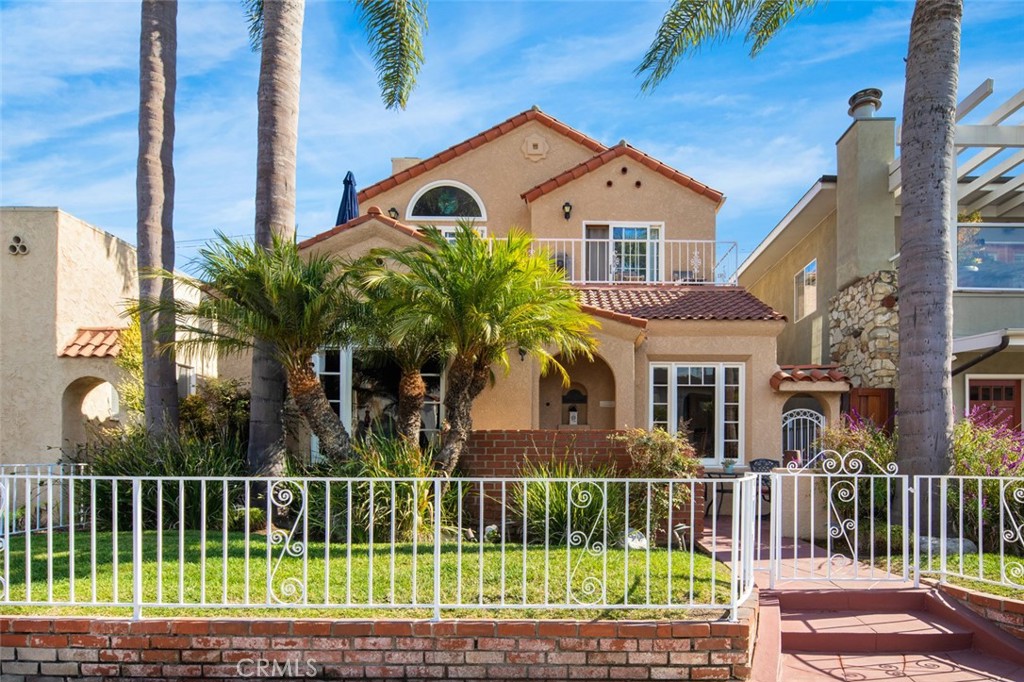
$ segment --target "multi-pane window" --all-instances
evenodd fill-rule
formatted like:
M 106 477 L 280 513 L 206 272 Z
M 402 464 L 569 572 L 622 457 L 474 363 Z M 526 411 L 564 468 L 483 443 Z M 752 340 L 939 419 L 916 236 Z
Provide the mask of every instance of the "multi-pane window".
M 798 320 L 814 312 L 817 307 L 817 264 L 816 259 L 810 262 L 795 275 L 794 285 L 795 295 L 794 308 L 795 318 Z
M 587 281 L 644 282 L 661 281 L 661 241 L 662 233 L 660 225 L 608 225 L 588 224 L 585 229 Z
M 652 363 L 651 368 L 651 427 L 664 429 L 670 432 L 685 432 L 701 458 L 711 460 L 727 458 L 743 459 L 742 395 L 742 365 L 719 363 L 694 364 L 688 363 Z

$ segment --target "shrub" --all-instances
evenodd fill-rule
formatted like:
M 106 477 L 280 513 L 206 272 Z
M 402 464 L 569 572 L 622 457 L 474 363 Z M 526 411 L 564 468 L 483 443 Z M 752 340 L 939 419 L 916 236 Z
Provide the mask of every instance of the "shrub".
M 817 464 L 827 473 L 831 471 L 862 474 L 866 477 L 860 479 L 839 475 L 821 479 L 820 484 L 830 496 L 830 505 L 841 519 L 851 519 L 855 513 L 862 518 L 870 512 L 876 519 L 885 519 L 891 500 L 890 496 L 898 493 L 898 486 L 886 486 L 883 480 L 866 476 L 887 474 L 889 467 L 896 462 L 897 438 L 887 433 L 872 421 L 863 419 L 854 413 L 845 415 L 838 425 L 826 427 L 815 446 L 819 452 Z
M 1008 428 L 1001 414 L 985 409 L 974 408 L 966 418 L 957 422 L 954 427 L 951 474 L 955 476 L 1003 477 L 1020 479 L 1024 472 L 1024 432 Z M 951 517 L 958 517 L 962 508 L 965 533 L 979 534 L 986 548 L 998 551 L 1001 531 L 1009 530 L 1011 510 L 1022 508 L 1017 502 L 1024 501 L 1024 480 L 1001 481 L 989 480 L 980 483 L 965 479 L 962 491 L 958 482 L 950 481 L 947 488 L 947 499 Z M 1024 541 L 1019 534 L 1014 534 L 1004 546 L 1009 551 L 1024 555 Z
M 636 428 L 610 435 L 609 440 L 625 445 L 631 463 L 628 472 L 629 477 L 665 479 L 694 478 L 700 469 L 700 462 L 686 433 L 670 434 L 663 429 L 647 430 Z M 654 519 L 666 519 L 669 503 L 669 485 L 652 486 L 651 514 Z M 686 485 L 675 487 L 672 493 L 672 502 L 677 505 L 688 501 L 690 488 Z M 646 514 L 647 500 L 642 498 L 631 499 L 631 515 Z
M 524 508 L 527 541 L 538 543 L 549 542 L 552 546 L 566 544 L 591 546 L 605 536 L 619 538 L 625 529 L 625 490 L 622 484 L 609 484 L 575 479 L 592 479 L 613 478 L 617 475 L 611 466 L 588 467 L 577 461 L 560 461 L 549 463 L 535 463 L 527 465 L 522 472 L 523 479 L 563 479 L 559 480 L 528 480 L 512 487 L 513 521 L 517 527 L 522 527 Z
M 250 394 L 240 380 L 229 380 L 207 379 L 200 383 L 195 394 L 186 397 L 180 401 L 180 429 L 182 433 L 200 439 L 232 439 L 244 447 L 248 441 Z
M 126 429 L 109 430 L 98 433 L 96 442 L 86 452 L 86 459 L 82 460 L 90 465 L 90 474 L 99 477 L 241 477 L 246 475 L 245 451 L 238 442 L 230 439 L 206 440 L 184 435 L 176 439 L 151 435 L 141 428 L 130 427 Z M 162 516 L 164 528 L 176 528 L 183 522 L 186 529 L 198 529 L 204 519 L 208 528 L 220 527 L 223 522 L 225 486 L 219 482 L 202 483 L 196 479 L 180 483 L 166 482 L 162 485 Z M 97 480 L 95 504 L 98 525 L 108 529 L 113 523 L 115 491 L 117 496 L 117 524 L 121 530 L 132 528 L 132 483 Z M 154 480 L 142 481 L 142 519 L 146 528 L 155 528 L 159 517 L 158 485 Z M 239 522 L 237 507 L 241 500 L 242 481 L 233 481 L 226 485 L 230 525 Z M 83 504 L 91 500 L 90 484 L 86 481 L 79 481 L 76 490 L 77 499 Z M 201 501 L 205 496 L 206 512 L 204 517 Z M 185 499 L 182 505 L 180 494 L 183 490 Z
M 323 481 L 310 481 L 305 492 L 309 509 L 308 519 L 310 532 L 317 538 L 329 537 L 335 540 L 347 539 L 349 531 L 349 509 L 351 509 L 351 536 L 354 542 L 368 542 L 372 527 L 374 540 L 391 540 L 393 525 L 395 542 L 408 542 L 416 535 L 421 539 L 432 537 L 434 525 L 434 484 L 427 480 L 370 483 L 367 479 L 427 479 L 437 476 L 432 448 L 421 449 L 406 439 L 374 433 L 353 443 L 353 459 L 343 462 L 324 462 L 291 471 L 289 475 L 306 475 L 330 478 L 365 479 L 351 482 L 333 481 L 329 486 Z M 442 526 L 457 525 L 452 510 L 457 508 L 456 491 L 452 486 L 442 486 Z

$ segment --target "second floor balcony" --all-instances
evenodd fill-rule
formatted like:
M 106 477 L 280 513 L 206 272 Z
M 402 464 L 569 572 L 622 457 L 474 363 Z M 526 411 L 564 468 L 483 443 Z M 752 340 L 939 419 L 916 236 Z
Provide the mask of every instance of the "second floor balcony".
M 565 273 L 567 280 L 575 284 L 653 283 L 702 284 L 735 285 L 737 280 L 738 247 L 735 242 L 700 240 L 673 240 L 621 233 L 583 239 L 534 239 L 534 251 L 546 253 Z

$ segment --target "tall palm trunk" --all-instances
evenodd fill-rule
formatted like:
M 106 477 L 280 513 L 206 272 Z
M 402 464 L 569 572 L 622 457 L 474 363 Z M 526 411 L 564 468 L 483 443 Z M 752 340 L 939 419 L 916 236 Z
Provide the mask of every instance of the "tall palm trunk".
M 472 429 L 471 407 L 473 402 L 486 386 L 490 375 L 489 366 L 463 357 L 456 357 L 447 373 L 447 390 L 444 402 L 446 410 L 447 427 L 444 433 L 441 451 L 438 456 L 438 465 L 444 475 L 451 476 L 457 465 Z
M 901 147 L 903 183 L 899 275 L 900 322 L 899 455 L 905 474 L 943 474 L 948 470 L 953 423 L 952 387 L 950 369 L 952 353 L 952 292 L 954 275 L 951 248 L 952 222 L 955 216 L 955 158 L 954 139 L 962 6 L 962 0 L 918 0 L 912 19 L 907 64 Z
M 349 459 L 351 453 L 349 436 L 330 404 L 318 377 L 311 364 L 290 372 L 287 379 L 289 390 L 299 410 L 320 442 L 320 453 L 330 461 L 339 462 Z
M 176 30 L 177 0 L 143 0 L 141 16 L 139 142 L 137 169 L 137 256 L 140 302 L 157 300 L 173 302 L 173 283 L 170 279 L 148 277 L 146 272 L 158 269 L 174 271 L 173 203 L 174 195 L 173 147 L 175 125 L 174 116 L 176 81 Z M 174 342 L 174 317 L 170 304 L 161 313 L 142 314 L 140 319 L 143 363 L 145 424 L 151 433 L 176 435 L 179 415 L 175 359 L 172 351 L 158 352 L 158 346 Z
M 295 190 L 302 32 L 305 0 L 276 0 L 263 4 L 263 33 L 258 94 L 258 143 L 255 230 L 256 242 L 264 248 L 271 248 L 273 234 L 294 239 L 295 221 Z M 281 473 L 284 463 L 284 434 L 282 418 L 286 384 L 284 371 L 268 352 L 266 344 L 258 340 L 253 353 L 251 393 L 250 436 L 247 456 L 250 472 L 274 475 Z
M 421 427 L 421 414 L 427 392 L 427 387 L 419 368 L 414 369 L 403 369 L 398 388 L 398 433 L 414 444 L 418 444 Z

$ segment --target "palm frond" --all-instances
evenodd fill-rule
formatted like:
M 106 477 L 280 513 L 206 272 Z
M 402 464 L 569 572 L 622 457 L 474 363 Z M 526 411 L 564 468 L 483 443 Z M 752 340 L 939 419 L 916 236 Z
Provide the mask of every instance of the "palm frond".
M 736 28 L 755 12 L 759 4 L 758 0 L 675 0 L 664 16 L 652 43 L 640 64 L 635 70 L 635 76 L 645 76 L 641 86 L 641 92 L 651 92 L 668 76 L 683 57 L 696 53 L 703 45 L 714 45 L 728 38 Z
M 242 0 L 244 10 L 248 27 L 250 46 L 253 52 L 259 52 L 261 48 L 264 28 L 264 0 Z
M 761 52 L 769 41 L 777 34 L 780 29 L 788 23 L 800 12 L 818 4 L 818 0 L 762 0 L 750 23 L 745 41 L 751 45 L 749 56 L 753 57 Z
M 423 37 L 427 30 L 427 4 L 425 0 L 356 0 L 357 12 L 365 28 L 374 59 L 383 101 L 388 109 L 405 108 L 423 61 Z

